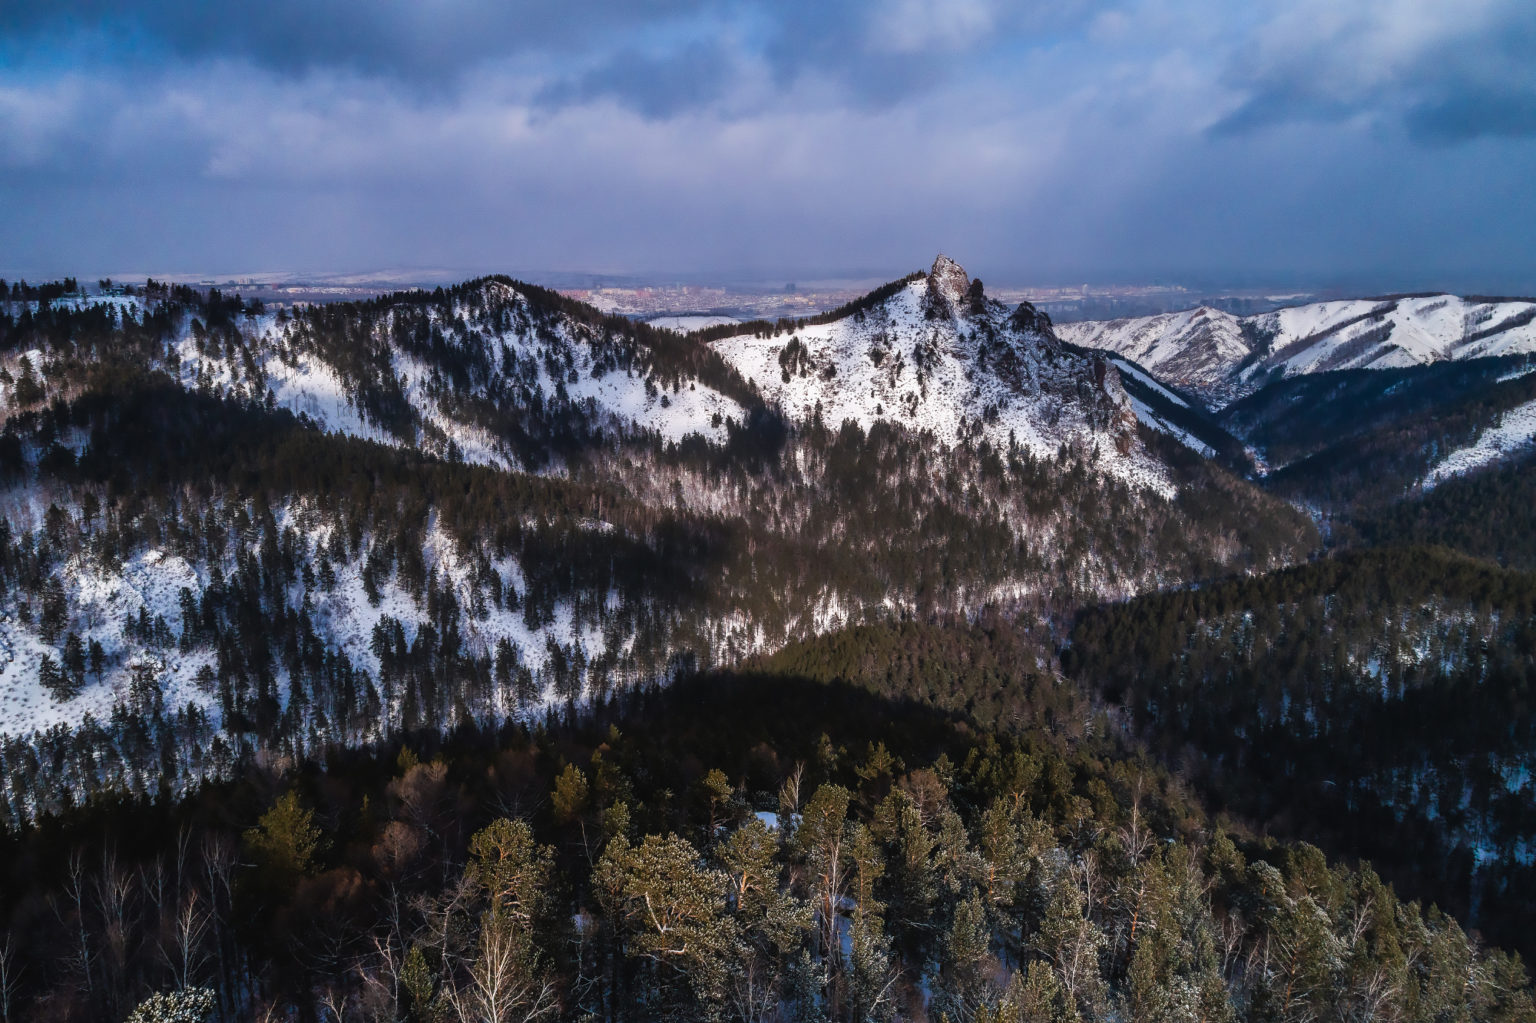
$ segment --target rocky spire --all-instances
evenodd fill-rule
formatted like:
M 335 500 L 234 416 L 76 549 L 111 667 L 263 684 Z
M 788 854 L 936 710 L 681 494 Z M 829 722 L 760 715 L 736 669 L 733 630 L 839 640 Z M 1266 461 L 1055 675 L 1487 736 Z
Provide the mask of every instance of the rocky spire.
M 927 278 L 931 297 L 944 299 L 951 314 L 962 309 L 970 287 L 970 280 L 965 270 L 957 263 L 941 253 L 935 260 Z

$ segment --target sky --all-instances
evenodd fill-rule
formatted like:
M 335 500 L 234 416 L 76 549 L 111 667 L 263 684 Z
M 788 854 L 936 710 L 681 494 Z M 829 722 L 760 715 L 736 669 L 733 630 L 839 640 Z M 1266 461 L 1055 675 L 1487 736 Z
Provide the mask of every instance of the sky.
M 286 0 L 234 4 L 223 0 L 5 0 L 0 5 L 0 273 L 318 272 L 417 267 L 739 276 L 900 275 L 945 252 L 996 283 L 1195 281 L 1232 285 L 1357 283 L 1362 287 L 1536 293 L 1536 4 L 1528 0 L 1014 0 L 794 0 L 706 3 L 695 0 Z

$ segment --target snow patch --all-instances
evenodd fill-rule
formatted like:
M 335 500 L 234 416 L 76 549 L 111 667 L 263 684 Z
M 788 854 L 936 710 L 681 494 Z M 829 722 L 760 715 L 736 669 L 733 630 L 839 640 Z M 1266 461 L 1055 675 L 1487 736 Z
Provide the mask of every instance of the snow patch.
M 1424 490 L 1428 490 L 1448 479 L 1460 476 L 1496 463 L 1528 450 L 1536 443 L 1536 399 L 1510 409 L 1503 413 L 1497 425 L 1485 429 L 1472 444 L 1449 453 L 1430 469 L 1423 483 Z

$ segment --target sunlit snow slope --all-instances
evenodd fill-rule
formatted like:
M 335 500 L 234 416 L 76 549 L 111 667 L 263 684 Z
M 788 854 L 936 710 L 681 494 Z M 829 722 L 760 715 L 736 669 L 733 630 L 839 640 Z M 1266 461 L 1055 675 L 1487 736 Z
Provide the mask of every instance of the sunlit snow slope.
M 983 438 L 1003 449 L 1015 443 L 1041 456 L 1054 457 L 1063 446 L 1098 451 L 1107 471 L 1123 480 L 1167 491 L 1166 475 L 1135 439 L 1136 411 L 1111 361 L 1069 353 L 1054 338 L 1048 320 L 1026 304 L 1015 310 L 981 296 L 959 265 L 940 255 L 927 275 L 913 278 L 883 300 L 841 318 L 787 332 L 744 333 L 713 342 L 716 351 L 790 417 L 803 420 L 817 418 L 832 428 L 851 420 L 866 430 L 881 420 L 932 433 L 944 443 Z
M 527 468 L 498 420 L 509 408 L 553 419 L 571 412 L 601 425 L 656 433 L 670 441 L 695 433 L 720 442 L 726 437 L 725 419 L 740 421 L 744 413 L 738 402 L 693 379 L 664 379 L 647 349 L 606 329 L 543 306 L 508 283 L 490 279 L 472 285 L 445 308 L 408 294 L 385 300 L 361 322 L 368 336 L 357 346 L 337 351 L 317 342 L 303 319 L 272 313 L 237 318 L 238 347 L 188 317 L 175 348 L 180 378 L 186 386 L 260 398 L 268 390 L 276 404 L 308 417 L 326 430 L 406 446 L 505 468 Z M 368 392 L 393 400 L 394 416 L 367 405 Z
M 1057 325 L 1060 338 L 1083 347 L 1107 349 L 1135 360 L 1162 379 L 1200 394 L 1214 407 L 1221 407 L 1277 377 L 1344 369 L 1407 367 L 1441 361 L 1536 352 L 1536 301 L 1486 301 L 1447 295 L 1319 302 L 1244 318 L 1207 308 L 1148 317 Z

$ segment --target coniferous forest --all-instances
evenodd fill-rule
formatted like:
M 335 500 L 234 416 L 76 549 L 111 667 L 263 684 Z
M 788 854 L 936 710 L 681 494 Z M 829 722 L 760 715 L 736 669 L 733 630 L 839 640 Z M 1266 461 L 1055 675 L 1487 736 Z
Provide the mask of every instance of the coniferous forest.
M 1528 452 L 1439 482 L 1426 474 L 1530 403 L 1529 360 L 1473 360 L 1419 371 L 1351 370 L 1276 380 L 1222 411 L 1204 411 L 1103 353 L 1062 344 L 1033 306 L 1006 307 L 945 259 L 826 315 L 669 333 L 501 276 L 363 301 L 274 308 L 215 290 L 148 282 L 101 298 L 75 280 L 0 290 L 0 1021 L 781 1021 L 948 1020 L 952 1023 L 1536 1021 L 1529 969 L 1536 904 L 1536 587 Z

